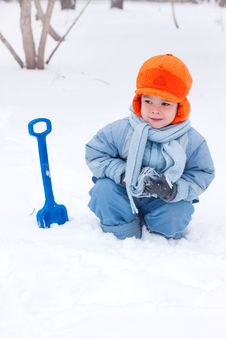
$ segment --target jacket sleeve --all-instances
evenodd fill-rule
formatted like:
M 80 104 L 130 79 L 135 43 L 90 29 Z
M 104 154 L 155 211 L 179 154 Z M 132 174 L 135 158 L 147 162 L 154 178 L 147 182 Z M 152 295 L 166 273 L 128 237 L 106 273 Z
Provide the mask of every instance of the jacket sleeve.
M 119 149 L 112 132 L 113 124 L 109 124 L 99 131 L 86 145 L 86 162 L 91 171 L 96 178 L 103 178 L 107 177 L 113 180 L 117 183 L 120 183 L 121 176 L 125 171 L 126 166 L 126 162 L 119 156 Z
M 198 196 L 206 190 L 214 178 L 215 174 L 214 166 L 208 146 L 204 138 L 201 143 L 192 152 L 188 158 L 185 167 L 183 174 L 177 182 L 177 194 L 175 198 L 172 202 L 175 202 L 181 200 L 196 202 L 199 202 Z

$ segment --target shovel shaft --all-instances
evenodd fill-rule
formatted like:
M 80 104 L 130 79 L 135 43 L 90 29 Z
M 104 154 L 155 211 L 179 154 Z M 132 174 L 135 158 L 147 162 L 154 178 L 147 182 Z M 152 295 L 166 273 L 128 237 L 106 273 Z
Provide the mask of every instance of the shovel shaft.
M 41 169 L 43 183 L 44 191 L 45 195 L 46 205 L 51 206 L 55 204 L 54 198 L 51 180 L 49 165 L 47 149 L 46 138 L 47 137 L 43 136 L 39 138 L 38 139 L 38 146 L 39 154 Z

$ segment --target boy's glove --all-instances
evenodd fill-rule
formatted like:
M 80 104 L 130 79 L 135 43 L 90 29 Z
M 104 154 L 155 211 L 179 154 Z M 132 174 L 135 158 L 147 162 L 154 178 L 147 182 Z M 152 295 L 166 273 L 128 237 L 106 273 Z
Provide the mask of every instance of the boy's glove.
M 144 179 L 144 188 L 143 193 L 147 194 L 151 196 L 156 195 L 160 198 L 169 201 L 173 200 L 175 198 L 177 191 L 176 184 L 174 183 L 171 188 L 168 183 L 164 174 L 161 174 L 159 178 L 159 179 L 154 180 L 149 176 L 145 176 Z

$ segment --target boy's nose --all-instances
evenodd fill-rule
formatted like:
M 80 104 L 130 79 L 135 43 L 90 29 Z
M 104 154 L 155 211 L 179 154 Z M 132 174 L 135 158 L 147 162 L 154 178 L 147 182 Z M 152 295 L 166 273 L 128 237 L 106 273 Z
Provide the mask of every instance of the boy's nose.
M 160 110 L 158 105 L 154 105 L 152 108 L 152 110 L 151 110 L 153 114 L 160 114 Z

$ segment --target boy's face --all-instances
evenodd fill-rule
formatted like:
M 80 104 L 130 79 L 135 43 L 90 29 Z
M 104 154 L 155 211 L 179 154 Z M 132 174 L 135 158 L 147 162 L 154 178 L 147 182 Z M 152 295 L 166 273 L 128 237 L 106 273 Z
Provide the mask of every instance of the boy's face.
M 158 129 L 166 126 L 170 124 L 174 119 L 177 112 L 178 105 L 177 103 L 166 100 L 158 96 L 150 95 L 142 95 L 141 100 L 141 115 L 144 121 L 148 123 L 154 128 Z

